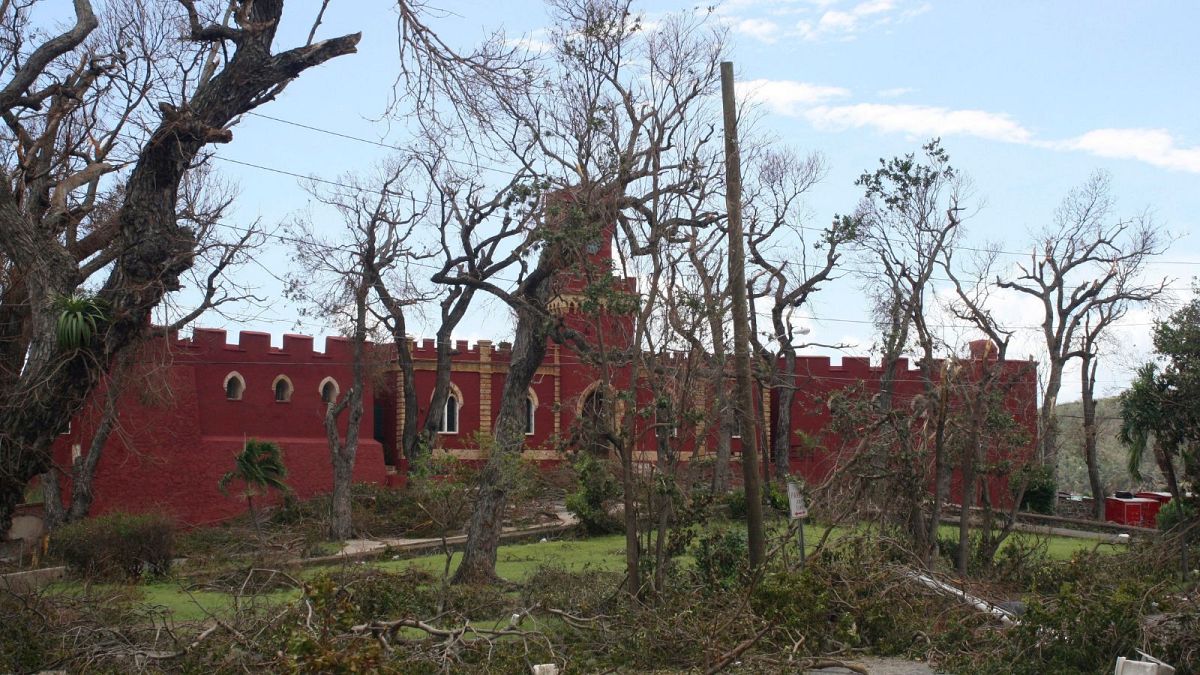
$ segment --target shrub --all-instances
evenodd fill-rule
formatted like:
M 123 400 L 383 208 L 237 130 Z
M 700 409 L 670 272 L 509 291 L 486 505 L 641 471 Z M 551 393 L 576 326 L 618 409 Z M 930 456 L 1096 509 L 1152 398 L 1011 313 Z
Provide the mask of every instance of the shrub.
M 780 489 L 777 483 L 770 481 L 763 484 L 762 497 L 764 507 L 773 510 L 778 513 L 785 514 L 789 513 L 790 509 L 789 500 L 786 493 Z
M 705 587 L 711 589 L 727 589 L 737 585 L 749 568 L 749 550 L 745 534 L 737 530 L 723 530 L 709 533 L 701 537 L 698 541 L 693 554 L 696 562 L 696 570 Z
M 620 494 L 618 482 L 606 464 L 591 454 L 585 452 L 578 454 L 573 464 L 577 475 L 578 490 L 567 496 L 565 505 L 568 511 L 577 517 L 586 532 L 593 535 L 614 533 L 622 530 L 622 524 L 608 512 L 609 503 Z
M 730 518 L 734 520 L 744 520 L 746 517 L 747 509 L 746 496 L 744 490 L 739 489 L 730 492 L 725 499 Z
M 47 631 L 43 616 L 33 603 L 37 603 L 37 598 L 23 599 L 14 594 L 0 593 L 0 672 L 37 672 L 45 665 L 53 662 L 51 645 L 53 638 Z
M 1166 532 L 1171 530 L 1177 525 L 1194 520 L 1197 516 L 1196 508 L 1185 501 L 1173 500 L 1163 505 L 1157 515 L 1157 526 L 1160 531 Z
M 617 591 L 624 577 L 621 573 L 592 569 L 575 571 L 555 566 L 538 567 L 523 585 L 522 598 L 525 607 L 530 607 L 539 604 L 544 607 L 561 609 L 585 615 L 604 613 L 610 610 L 618 595 Z
M 167 516 L 160 514 L 137 514 L 113 513 L 60 527 L 51 536 L 51 554 L 64 562 L 71 572 L 82 577 L 122 580 L 135 579 L 144 573 L 164 574 L 168 571 L 173 557 L 174 525 Z
M 761 494 L 761 499 L 764 510 L 764 515 L 768 515 L 772 511 L 784 514 L 788 513 L 790 508 L 787 495 L 771 482 L 767 482 L 762 485 Z M 729 492 L 725 499 L 729 513 L 729 517 L 734 520 L 744 520 L 746 516 L 747 505 L 745 492 L 742 488 Z
M 1057 487 L 1051 467 L 1040 465 L 1026 466 L 1022 471 L 1026 486 L 1021 503 L 1021 509 L 1043 514 L 1053 514 L 1057 496 Z

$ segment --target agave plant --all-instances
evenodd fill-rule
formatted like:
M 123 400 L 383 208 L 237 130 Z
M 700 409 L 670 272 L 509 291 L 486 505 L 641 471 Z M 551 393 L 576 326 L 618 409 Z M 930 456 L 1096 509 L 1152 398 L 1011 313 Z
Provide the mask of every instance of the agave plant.
M 105 305 L 103 301 L 91 294 L 77 292 L 69 296 L 59 296 L 55 301 L 55 308 L 58 312 L 57 329 L 57 341 L 60 349 L 69 351 L 81 348 L 89 343 L 98 332 L 98 325 L 106 319 Z

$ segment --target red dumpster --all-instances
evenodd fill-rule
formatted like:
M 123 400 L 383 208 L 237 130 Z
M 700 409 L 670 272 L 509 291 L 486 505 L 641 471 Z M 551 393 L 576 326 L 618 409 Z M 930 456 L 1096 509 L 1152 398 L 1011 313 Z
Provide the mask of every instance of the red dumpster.
M 1154 517 L 1162 504 L 1156 500 L 1136 497 L 1107 497 L 1105 501 L 1105 519 L 1110 522 L 1140 527 L 1154 527 Z

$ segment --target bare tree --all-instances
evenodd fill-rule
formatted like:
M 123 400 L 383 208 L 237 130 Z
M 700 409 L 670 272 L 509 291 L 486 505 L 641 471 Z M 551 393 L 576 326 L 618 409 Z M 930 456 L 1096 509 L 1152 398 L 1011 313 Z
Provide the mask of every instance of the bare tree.
M 516 329 L 508 371 L 501 395 L 499 412 L 494 427 L 495 446 L 480 474 L 479 491 L 467 531 L 467 542 L 462 560 L 454 578 L 454 583 L 494 582 L 496 556 L 509 486 L 506 462 L 520 453 L 525 443 L 525 399 L 533 378 L 544 359 L 556 323 L 549 310 L 550 301 L 557 295 L 556 279 L 565 268 L 579 263 L 582 250 L 581 241 L 587 241 L 588 220 L 594 215 L 587 200 L 576 200 L 570 206 L 560 205 L 550 208 L 548 218 L 513 255 L 521 259 L 522 268 L 516 287 L 509 291 L 490 282 L 463 275 L 434 275 L 438 283 L 460 283 L 488 291 L 511 306 L 516 314 Z M 539 249 L 536 264 L 528 265 L 524 260 L 525 252 Z
M 1006 361 L 1013 331 L 1004 327 L 989 308 L 997 286 L 990 281 L 998 259 L 998 247 L 992 246 L 975 254 L 971 271 L 962 272 L 954 264 L 955 250 L 947 248 L 939 261 L 954 289 L 954 298 L 948 302 L 951 315 L 968 322 L 986 338 L 983 348 L 966 360 L 955 363 L 941 382 L 943 399 L 953 398 L 959 411 L 949 420 L 949 444 L 958 448 L 962 495 L 959 516 L 959 533 L 956 565 L 959 575 L 966 575 L 973 550 L 970 532 L 974 509 L 982 496 L 984 512 L 979 522 L 975 559 L 989 562 L 1012 530 L 1024 490 L 1023 484 L 1017 486 L 1008 516 L 998 533 L 993 527 L 994 514 L 984 468 L 989 451 L 998 457 L 1015 455 L 1033 439 L 1023 438 L 1013 410 L 1008 407 L 1011 391 L 1020 384 L 1023 377 L 1034 377 L 1032 372 L 1010 366 Z M 1007 470 L 1005 477 L 1011 480 L 1024 472 Z
M 727 320 L 729 316 L 728 286 L 723 283 L 723 235 L 720 228 L 691 228 L 686 242 L 668 251 L 668 279 L 666 283 L 663 312 L 676 337 L 686 345 L 689 352 L 702 355 L 705 368 L 704 378 L 714 414 L 704 415 L 705 423 L 697 433 L 697 453 L 703 445 L 703 439 L 716 434 L 713 474 L 711 485 L 714 494 L 723 494 L 729 490 L 732 435 L 736 427 L 727 384 L 728 370 Z
M 1099 466 L 1095 390 L 1100 348 L 1109 328 L 1126 315 L 1129 308 L 1128 302 L 1122 301 L 1097 305 L 1090 310 L 1080 326 L 1080 363 L 1082 428 L 1084 445 L 1083 449 L 1093 501 L 1093 517 L 1098 520 L 1104 520 L 1104 514 L 1106 490 L 1100 476 Z
M 833 279 L 842 249 L 857 238 L 857 222 L 852 218 L 838 218 L 816 238 L 805 234 L 803 197 L 824 173 L 822 161 L 818 155 L 803 157 L 789 151 L 766 151 L 751 173 L 747 198 L 747 248 L 751 262 L 762 272 L 750 285 L 750 297 L 769 301 L 769 332 L 766 340 L 760 329 L 751 333 L 755 349 L 760 357 L 776 414 L 772 417 L 773 433 L 766 434 L 773 442 L 770 451 L 777 477 L 789 474 L 792 437 L 792 409 L 796 396 L 796 358 L 799 350 L 813 344 L 798 340 L 792 317 L 822 285 Z M 751 324 L 758 326 L 756 315 Z
M 525 170 L 514 171 L 501 186 L 489 185 L 477 172 L 465 173 L 460 167 L 441 156 L 437 161 L 421 160 L 431 185 L 435 208 L 429 220 L 437 234 L 437 242 L 432 246 L 441 262 L 431 277 L 438 286 L 434 293 L 438 295 L 439 319 L 435 335 L 436 356 L 434 390 L 424 422 L 417 421 L 415 402 L 406 396 L 406 423 L 402 432 L 405 453 L 410 459 L 434 446 L 443 421 L 444 407 L 450 392 L 451 369 L 454 356 L 452 334 L 466 314 L 479 289 L 479 285 L 463 283 L 461 279 L 468 278 L 476 282 L 491 281 L 517 265 L 521 240 L 528 234 L 537 192 L 535 179 Z M 452 284 L 439 280 L 454 278 Z
M 670 16 L 652 29 L 644 26 L 625 0 L 552 0 L 554 51 L 536 82 L 522 95 L 501 101 L 492 128 L 502 124 L 509 132 L 495 137 L 531 173 L 540 177 L 547 191 L 571 196 L 567 214 L 577 222 L 569 227 L 578 239 L 573 245 L 598 239 L 615 222 L 621 249 L 633 259 L 645 258 L 651 277 L 659 246 L 680 236 L 680 229 L 697 222 L 714 223 L 720 218 L 692 195 L 711 196 L 703 186 L 719 176 L 712 95 L 717 91 L 719 59 L 724 43 L 719 29 L 693 16 Z M 481 501 L 472 519 L 459 580 L 490 578 L 494 573 L 494 542 L 500 524 L 495 505 L 503 505 L 503 497 L 489 501 L 498 472 L 485 470 L 481 477 Z M 553 274 L 544 254 L 516 292 L 489 288 L 512 306 L 518 314 L 517 345 L 526 337 L 553 335 L 541 328 L 547 321 L 537 308 L 550 299 L 527 280 L 540 270 Z M 506 382 L 496 432 L 497 454 L 518 450 L 522 439 L 520 433 L 506 441 L 504 409 L 512 408 L 514 430 L 519 432 L 526 388 L 514 377 L 515 365 Z M 630 590 L 638 588 L 636 509 L 627 503 L 627 562 Z M 650 323 L 636 318 L 626 368 L 638 373 L 639 349 Z M 624 472 L 632 473 L 632 444 L 620 443 Z M 543 232 L 548 248 L 565 245 L 558 234 Z M 545 346 L 527 346 L 526 356 L 540 358 Z M 586 343 L 567 333 L 559 330 L 560 338 Z M 616 396 L 608 396 L 604 405 L 616 406 Z M 608 419 L 619 421 L 614 409 Z
M 295 272 L 290 276 L 287 295 L 306 304 L 322 318 L 341 328 L 350 338 L 352 377 L 349 390 L 342 394 L 336 393 L 327 400 L 324 422 L 333 468 L 330 537 L 341 540 L 352 537 L 351 485 L 363 413 L 364 392 L 374 365 L 367 343 L 368 335 L 374 332 L 375 316 L 382 314 L 393 320 L 397 317 L 391 313 L 400 289 L 394 295 L 389 291 L 377 304 L 372 301 L 375 289 L 392 270 L 394 264 L 412 255 L 410 242 L 415 227 L 424 215 L 424 203 L 409 191 L 404 164 L 384 168 L 378 181 L 347 176 L 331 189 L 316 183 L 306 187 L 317 201 L 336 212 L 346 226 L 333 238 L 319 236 L 311 215 L 297 220 L 290 238 L 294 245 Z M 346 413 L 345 432 L 339 428 L 341 413 Z
M 1068 194 L 1054 214 L 1053 222 L 1036 235 L 1034 251 L 1027 262 L 1019 263 L 1009 279 L 997 278 L 999 286 L 1032 297 L 1040 306 L 1042 315 L 1041 328 L 1048 360 L 1040 414 L 1040 458 L 1047 467 L 1056 468 L 1059 448 L 1057 406 L 1064 370 L 1070 360 L 1083 357 L 1080 331 L 1088 317 L 1107 305 L 1148 302 L 1159 296 L 1167 288 L 1167 280 L 1146 282 L 1143 277 L 1152 258 L 1164 249 L 1163 237 L 1157 225 L 1146 215 L 1130 219 L 1112 220 L 1113 202 L 1108 174 L 1098 172 Z
M 1 60 L 0 113 L 13 139 L 5 146 L 5 179 L 0 182 L 0 244 L 7 268 L 2 295 L 7 305 L 0 320 L 0 393 L 0 529 L 4 530 L 28 480 L 49 468 L 49 445 L 119 354 L 144 335 L 150 313 L 166 294 L 178 289 L 195 256 L 196 234 L 176 217 L 180 182 L 209 144 L 231 142 L 230 124 L 239 116 L 271 100 L 306 69 L 355 50 L 359 35 L 348 35 L 273 54 L 272 48 L 282 11 L 282 1 L 237 2 L 228 25 L 212 21 L 192 2 L 113 5 L 103 24 L 88 0 L 74 0 L 74 24 L 51 37 L 30 19 L 30 6 L 4 3 L 0 25 L 7 32 Z M 103 318 L 91 338 L 66 350 L 56 340 L 57 304 L 102 269 L 108 271 L 91 307 Z M 107 33 L 123 37 L 135 26 L 155 41 L 99 41 Z M 216 54 L 211 77 L 200 77 L 209 54 Z M 184 41 L 175 41 L 177 28 L 182 27 Z M 154 50 L 176 49 L 170 56 Z

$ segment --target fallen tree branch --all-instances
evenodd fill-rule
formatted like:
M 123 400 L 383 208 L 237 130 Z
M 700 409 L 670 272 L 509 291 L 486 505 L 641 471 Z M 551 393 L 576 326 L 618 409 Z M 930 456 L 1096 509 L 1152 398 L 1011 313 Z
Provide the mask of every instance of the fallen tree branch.
M 739 644 L 732 650 L 725 655 L 711 668 L 706 671 L 706 675 L 713 675 L 723 670 L 727 667 L 744 652 L 760 640 L 773 626 L 768 625 L 762 629 L 752 637 L 745 640 Z

